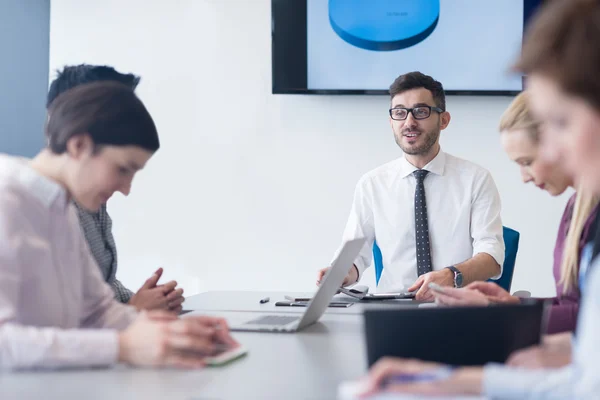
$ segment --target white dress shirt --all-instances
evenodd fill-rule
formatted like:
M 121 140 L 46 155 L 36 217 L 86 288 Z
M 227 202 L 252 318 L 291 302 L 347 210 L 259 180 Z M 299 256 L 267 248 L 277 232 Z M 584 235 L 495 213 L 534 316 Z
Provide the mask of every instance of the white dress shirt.
M 134 308 L 117 302 L 111 289 L 104 281 L 83 237 L 76 212 L 63 187 L 39 174 L 29 166 L 26 160 L 0 155 L 0 370 L 42 367 L 102 366 L 116 363 L 118 355 L 118 330 L 127 327 L 137 315 Z
M 422 169 L 430 171 L 424 181 L 430 238 L 432 269 L 439 270 L 464 262 L 480 252 L 490 254 L 501 267 L 504 260 L 503 230 L 500 215 L 501 207 L 499 194 L 490 173 L 486 170 L 472 163 L 447 154 L 440 150 L 437 156 Z M 416 281 L 417 275 L 414 203 L 416 181 L 412 173 L 417 169 L 403 156 L 364 175 L 358 182 L 350 215 L 343 235 L 345 240 L 362 236 L 368 239 L 355 263 L 360 275 L 372 264 L 372 248 L 375 240 L 381 250 L 384 268 L 378 286 L 377 291 L 404 291 Z
M 529 370 L 521 368 L 507 367 L 503 365 L 493 364 L 486 366 L 484 370 L 484 391 L 486 396 L 493 399 L 536 399 L 540 400 L 559 399 L 567 399 L 596 400 L 600 398 L 600 370 L 599 366 L 600 354 L 600 257 L 597 257 L 590 268 L 591 272 L 586 278 L 586 283 L 577 328 L 577 335 L 573 341 L 573 361 L 571 365 L 559 369 L 549 370 Z

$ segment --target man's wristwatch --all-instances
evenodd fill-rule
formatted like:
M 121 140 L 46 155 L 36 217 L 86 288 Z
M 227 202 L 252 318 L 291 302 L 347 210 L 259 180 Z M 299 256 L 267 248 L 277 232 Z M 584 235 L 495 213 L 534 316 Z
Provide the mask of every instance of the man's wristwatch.
M 462 272 L 457 269 L 457 268 L 453 266 L 446 267 L 449 269 L 453 272 L 454 276 L 454 286 L 455 288 L 459 288 L 462 287 L 463 283 L 463 277 Z

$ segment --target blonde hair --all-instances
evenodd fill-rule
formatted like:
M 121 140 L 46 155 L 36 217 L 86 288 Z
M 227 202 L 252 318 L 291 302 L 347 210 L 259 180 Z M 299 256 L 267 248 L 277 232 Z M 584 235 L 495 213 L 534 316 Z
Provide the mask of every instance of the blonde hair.
M 500 133 L 517 130 L 525 130 L 528 134 L 529 138 L 537 145 L 539 142 L 539 138 L 540 124 L 533 118 L 528 105 L 528 92 L 523 91 L 516 97 L 505 111 L 500 120 L 499 129 Z
M 580 186 L 578 188 L 572 216 L 567 235 L 563 249 L 563 257 L 561 265 L 561 276 L 559 284 L 563 285 L 564 292 L 569 292 L 578 289 L 578 275 L 580 256 L 580 242 L 583 231 L 587 221 L 593 210 L 598 204 L 600 198 Z
M 561 275 L 559 283 L 563 286 L 565 292 L 573 291 L 578 289 L 578 275 L 580 256 L 579 248 L 582 233 L 588 219 L 593 210 L 599 203 L 600 197 L 589 192 L 580 185 L 578 188 L 570 224 L 563 248 L 563 257 L 561 261 Z M 517 96 L 502 115 L 499 126 L 500 132 L 505 132 L 517 130 L 522 130 L 526 131 L 529 137 L 535 144 L 539 144 L 540 129 L 540 125 L 533 117 L 530 111 L 528 103 L 528 94 L 525 90 Z

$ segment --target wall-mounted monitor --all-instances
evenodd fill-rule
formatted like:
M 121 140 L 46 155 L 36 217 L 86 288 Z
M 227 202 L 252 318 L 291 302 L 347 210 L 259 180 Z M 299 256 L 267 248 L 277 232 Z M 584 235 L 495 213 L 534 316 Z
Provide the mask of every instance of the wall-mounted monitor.
M 523 78 L 509 70 L 520 52 L 525 27 L 530 17 L 543 0 L 272 0 L 272 59 L 273 93 L 284 94 L 300 93 L 309 94 L 386 94 L 390 84 L 399 74 L 417 70 L 432 76 L 442 82 L 448 94 L 510 95 L 520 92 L 523 87 Z

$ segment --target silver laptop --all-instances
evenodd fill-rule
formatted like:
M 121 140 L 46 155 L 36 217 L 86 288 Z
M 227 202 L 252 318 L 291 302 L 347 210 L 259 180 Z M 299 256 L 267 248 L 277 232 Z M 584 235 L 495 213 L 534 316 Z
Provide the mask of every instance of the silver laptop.
M 331 300 L 338 290 L 353 264 L 365 242 L 365 238 L 358 238 L 344 243 L 340 252 L 330 269 L 323 279 L 320 286 L 315 295 L 309 303 L 301 317 L 296 316 L 266 315 L 240 323 L 231 323 L 230 328 L 231 331 L 257 331 L 280 332 L 296 332 L 318 321 L 328 307 Z

